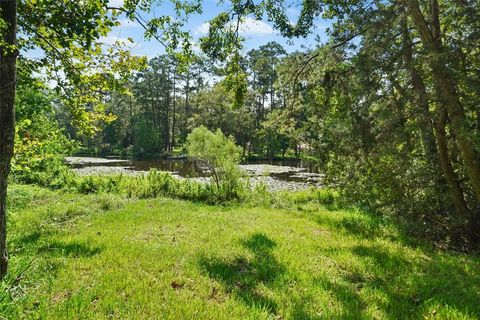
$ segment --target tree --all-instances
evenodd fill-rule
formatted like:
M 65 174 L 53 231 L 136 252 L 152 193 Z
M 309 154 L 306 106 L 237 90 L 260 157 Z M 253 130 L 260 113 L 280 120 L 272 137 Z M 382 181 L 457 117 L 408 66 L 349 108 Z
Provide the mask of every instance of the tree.
M 67 137 L 65 130 L 61 129 L 56 118 L 58 106 L 56 102 L 58 100 L 54 92 L 38 79 L 31 75 L 26 64 L 30 63 L 20 58 L 17 76 L 16 101 L 16 127 L 14 153 L 11 168 L 14 180 L 26 183 L 47 184 L 54 187 L 57 182 L 61 172 L 64 168 L 64 157 L 72 151 L 75 145 L 73 141 Z
M 220 130 L 214 132 L 210 131 L 204 126 L 200 126 L 192 131 L 187 137 L 187 151 L 190 156 L 199 160 L 207 166 L 211 173 L 219 196 L 223 194 L 228 198 L 234 197 L 238 187 L 239 179 L 241 175 L 238 165 L 240 161 L 240 148 L 235 143 L 233 139 L 224 135 Z
M 252 139 L 255 130 L 253 126 L 254 116 L 247 106 L 234 107 L 234 95 L 226 89 L 224 85 L 220 83 L 210 88 L 206 88 L 193 96 L 198 105 L 190 120 L 190 125 L 195 128 L 196 127 L 204 126 L 210 130 L 214 131 L 218 129 L 228 136 L 233 136 L 238 143 L 242 146 L 245 153 L 248 144 Z
M 274 85 L 278 78 L 278 76 L 276 68 L 281 56 L 286 54 L 284 48 L 279 44 L 275 42 L 270 42 L 261 46 L 257 49 L 253 49 L 248 52 L 250 69 L 253 75 L 251 85 L 256 92 L 257 90 L 261 97 L 263 111 L 265 108 L 266 95 L 268 95 L 270 111 L 276 107 L 275 98 L 276 94 Z
M 22 33 L 22 45 L 29 48 L 38 46 L 45 49 L 48 45 L 50 54 L 46 56 L 45 62 L 54 55 L 65 61 L 70 61 L 65 67 L 66 78 L 77 84 L 86 79 L 93 80 L 95 75 L 80 75 L 78 69 L 82 67 L 87 60 L 86 51 L 92 56 L 92 40 L 105 33 L 109 26 L 113 26 L 112 18 L 101 15 L 95 3 L 92 1 L 84 3 L 82 10 L 78 10 L 72 3 L 60 2 L 48 4 L 19 3 L 20 22 L 19 26 Z M 0 1 L 0 22 L 2 37 L 0 43 L 0 122 L 1 126 L 0 143 L 0 272 L 0 278 L 4 277 L 7 271 L 8 261 L 6 239 L 6 200 L 7 182 L 13 150 L 15 125 L 14 120 L 14 108 L 17 54 L 21 48 L 17 46 L 16 38 L 17 24 L 17 1 Z M 79 62 L 75 64 L 68 59 L 75 55 Z M 90 95 L 84 95 L 84 101 L 93 102 Z M 48 68 L 59 72 L 60 67 L 53 65 Z M 76 115 L 81 115 L 85 109 L 78 109 Z M 55 28 L 47 29 L 51 25 L 56 26 Z M 67 80 L 62 83 L 67 85 Z M 80 48 L 83 50 L 74 50 Z M 102 81 L 108 80 L 98 79 Z
M 15 121 L 14 116 L 15 83 L 16 73 L 16 58 L 21 49 L 36 48 L 43 50 L 44 58 L 40 61 L 46 72 L 52 75 L 63 75 L 56 78 L 58 84 L 57 89 L 63 93 L 65 104 L 68 108 L 76 125 L 89 134 L 96 131 L 98 122 L 104 110 L 104 89 L 117 81 L 117 75 L 126 75 L 132 57 L 126 51 L 118 55 L 118 44 L 104 53 L 97 39 L 108 34 L 112 27 L 119 25 L 118 16 L 123 12 L 129 19 L 139 21 L 145 28 L 147 37 L 154 38 L 163 43 L 171 50 L 181 44 L 185 52 L 190 52 L 191 42 L 188 33 L 181 30 L 186 15 L 200 10 L 199 3 L 176 2 L 176 12 L 177 18 L 166 16 L 157 17 L 146 24 L 138 17 L 137 6 L 148 12 L 153 1 L 126 1 L 122 7 L 112 7 L 104 0 L 73 1 L 69 0 L 55 1 L 30 1 L 2 0 L 0 6 L 0 122 L 0 279 L 5 276 L 8 264 L 6 238 L 6 202 L 7 182 L 13 150 Z M 17 43 L 17 26 L 21 34 L 20 48 Z M 159 37 L 157 31 L 163 31 Z M 91 117 L 93 111 L 97 116 Z
M 10 164 L 13 153 L 14 144 L 15 118 L 14 106 L 16 74 L 16 57 L 18 53 L 16 46 L 16 30 L 17 32 L 16 18 L 17 0 L 0 2 L 0 29 L 2 33 L 0 40 L 0 139 L 0 279 L 4 277 L 7 271 L 8 261 L 6 235 L 7 230 L 6 221 L 6 205 L 7 181 L 10 170 Z
M 167 151 L 171 151 L 171 138 L 173 135 L 171 132 L 172 112 L 174 101 L 173 93 L 174 91 L 174 72 L 172 68 L 172 58 L 166 55 L 163 55 L 150 60 L 147 68 L 138 74 L 134 83 L 134 95 L 139 106 L 137 115 L 143 122 L 143 128 L 155 132 L 160 140 L 154 141 L 150 146 L 150 152 Z M 135 139 L 135 145 L 137 146 L 143 141 Z

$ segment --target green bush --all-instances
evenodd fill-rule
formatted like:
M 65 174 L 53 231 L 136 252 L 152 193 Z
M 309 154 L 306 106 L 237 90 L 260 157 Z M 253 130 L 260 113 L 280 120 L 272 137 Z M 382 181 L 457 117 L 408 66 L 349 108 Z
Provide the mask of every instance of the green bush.
M 18 73 L 16 97 L 16 126 L 14 152 L 14 157 L 12 161 L 12 178 L 18 182 L 33 183 L 49 187 L 58 187 L 64 184 L 63 180 L 59 182 L 57 178 L 66 174 L 67 168 L 64 164 L 64 157 L 72 152 L 76 144 L 66 136 L 65 130 L 61 129 L 56 119 L 55 97 L 53 92 L 39 80 L 31 75 L 29 66 L 24 65 L 25 61 L 20 58 Z
M 238 166 L 241 158 L 241 148 L 237 146 L 232 137 L 226 137 L 219 129 L 215 132 L 209 131 L 205 126 L 200 126 L 192 131 L 187 138 L 187 144 L 186 148 L 189 156 L 198 160 L 206 166 L 211 172 L 213 183 L 211 186 L 219 199 L 226 199 L 241 198 L 246 186 L 241 181 L 241 172 Z
M 64 182 L 57 179 L 67 172 L 67 168 L 64 162 L 64 157 L 72 152 L 75 146 L 74 142 L 68 139 L 56 122 L 43 115 L 37 115 L 34 120 L 26 119 L 19 121 L 16 127 L 15 154 L 12 163 L 12 175 L 16 181 L 27 183 L 35 183 L 43 186 L 54 187 L 60 187 Z

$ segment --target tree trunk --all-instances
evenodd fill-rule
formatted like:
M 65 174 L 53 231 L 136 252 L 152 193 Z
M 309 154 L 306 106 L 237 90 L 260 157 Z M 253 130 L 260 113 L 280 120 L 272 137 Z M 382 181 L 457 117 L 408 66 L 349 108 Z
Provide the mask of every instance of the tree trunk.
M 274 87 L 273 82 L 272 82 L 270 90 L 271 91 L 270 94 L 271 106 L 270 110 L 272 111 L 273 110 L 275 106 L 274 97 Z
M 450 74 L 446 69 L 444 65 L 437 65 L 438 62 L 431 62 L 436 67 L 433 73 L 436 90 L 435 90 L 439 100 L 447 108 L 449 117 L 451 121 L 451 126 L 456 138 L 459 149 L 465 164 L 467 174 L 478 201 L 480 201 L 480 164 L 478 152 L 475 149 L 474 143 L 469 135 L 469 131 L 466 125 L 466 118 L 464 110 L 461 104 L 455 88 L 450 78 Z
M 159 131 L 161 127 L 160 123 L 159 108 L 159 94 L 158 85 L 154 88 L 153 84 L 158 76 L 154 74 L 152 79 L 147 78 L 149 92 L 150 102 L 149 107 L 150 105 L 151 120 L 150 118 L 152 128 Z M 159 142 L 156 138 L 155 140 L 155 146 L 154 150 L 155 152 L 159 150 L 157 146 Z M 148 119 L 145 120 L 148 122 Z
M 176 71 L 174 68 L 173 79 L 173 100 L 172 119 L 172 131 L 171 135 L 170 152 L 173 150 L 173 147 L 175 143 L 175 139 L 176 121 Z
M 477 119 L 476 123 L 478 132 L 480 132 L 480 109 L 479 107 L 476 111 L 476 121 Z
M 417 0 L 406 0 L 409 7 L 411 16 L 415 27 L 425 48 L 430 52 L 430 65 L 432 72 L 432 77 L 438 102 L 447 110 L 450 121 L 451 127 L 455 135 L 456 141 L 462 157 L 470 183 L 478 201 L 480 201 L 480 156 L 476 150 L 468 129 L 466 116 L 464 108 L 460 101 L 459 95 L 456 88 L 456 84 L 452 74 L 448 69 L 445 54 L 445 49 L 443 45 L 439 34 L 438 17 L 438 5 L 436 0 L 431 0 L 431 10 L 433 26 L 431 29 L 421 11 Z
M 168 152 L 170 149 L 170 115 L 169 115 L 171 99 L 171 91 L 170 93 L 171 88 L 169 85 L 164 94 L 164 96 L 166 101 L 165 104 L 164 125 L 164 151 Z M 168 70 L 166 76 L 168 80 L 170 80 L 168 77 Z
M 185 94 L 185 113 L 184 126 L 182 131 L 181 138 L 184 141 L 187 134 L 188 122 L 191 116 L 190 103 L 189 99 L 190 89 L 190 70 L 188 70 L 187 73 L 186 81 Z
M 450 189 L 451 196 L 454 204 L 457 215 L 465 217 L 470 215 L 470 211 L 465 200 L 462 188 L 457 176 L 451 163 L 451 160 L 449 155 L 445 127 L 446 127 L 447 113 L 445 109 L 441 109 L 438 116 L 435 133 L 437 138 L 438 146 L 438 152 L 441 165 Z
M 128 146 L 133 145 L 134 143 L 134 130 L 133 111 L 133 102 L 132 95 L 130 95 L 129 104 L 129 127 L 128 132 L 129 136 L 128 141 Z
M 265 93 L 263 93 L 262 96 L 261 111 L 261 115 L 260 117 L 261 121 L 265 120 Z
M 6 213 L 7 181 L 10 170 L 10 165 L 13 154 L 14 141 L 15 119 L 14 105 L 15 97 L 16 73 L 16 59 L 17 51 L 14 47 L 16 44 L 16 20 L 17 0 L 0 1 L 0 18 L 7 23 L 7 29 L 3 41 L 12 48 L 0 47 L 0 279 L 4 278 L 7 272 L 8 265 L 7 242 L 7 230 L 6 226 L 7 220 Z
M 188 71 L 187 74 L 186 84 L 185 93 L 185 106 L 186 118 L 188 119 L 191 115 L 190 104 L 189 100 L 190 88 L 190 71 Z
M 440 169 L 438 166 L 439 162 L 432 118 L 429 109 L 429 102 L 425 84 L 419 71 L 416 67 L 413 60 L 413 56 L 412 41 L 409 34 L 406 14 L 402 19 L 402 28 L 404 47 L 404 62 L 406 68 L 410 74 L 410 79 L 414 93 L 413 104 L 418 110 L 418 118 L 417 120 L 421 131 L 422 139 L 426 157 L 431 167 L 435 169 Z

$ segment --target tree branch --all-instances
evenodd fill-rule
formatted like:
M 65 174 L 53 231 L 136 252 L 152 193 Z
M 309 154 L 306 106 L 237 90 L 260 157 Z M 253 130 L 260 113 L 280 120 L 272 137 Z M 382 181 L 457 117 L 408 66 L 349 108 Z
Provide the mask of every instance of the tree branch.
M 142 28 L 146 31 L 148 31 L 148 28 L 145 23 L 149 23 L 147 21 L 141 17 L 138 13 L 134 12 L 133 14 L 134 14 L 135 21 L 139 23 Z M 123 8 L 119 7 L 107 7 L 107 10 L 117 10 L 121 11 L 125 13 L 131 13 L 131 12 Z M 155 34 L 151 36 L 156 40 L 162 45 L 166 48 L 169 47 L 158 37 L 159 36 Z

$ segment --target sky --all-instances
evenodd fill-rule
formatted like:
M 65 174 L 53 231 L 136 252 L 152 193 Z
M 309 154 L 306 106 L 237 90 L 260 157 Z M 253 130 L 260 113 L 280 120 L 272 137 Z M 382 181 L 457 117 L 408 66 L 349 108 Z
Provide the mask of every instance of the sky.
M 298 38 L 289 41 L 285 39 L 276 31 L 272 27 L 268 22 L 255 20 L 253 17 L 247 17 L 240 27 L 241 36 L 246 39 L 244 45 L 245 51 L 258 47 L 271 41 L 275 41 L 281 44 L 287 52 L 291 52 L 305 48 L 314 48 L 317 43 L 314 39 L 318 36 L 323 43 L 327 40 L 326 29 L 330 26 L 330 22 L 323 20 L 319 18 L 315 24 L 316 26 L 311 35 L 306 38 Z M 100 40 L 108 46 L 118 40 L 126 43 L 134 55 L 145 55 L 151 58 L 165 52 L 163 46 L 155 40 L 146 41 L 143 36 L 144 30 L 138 22 L 132 22 L 124 17 L 120 17 L 120 26 L 113 29 L 108 36 Z M 195 44 L 199 38 L 208 33 L 208 20 L 213 18 L 228 7 L 228 4 L 220 4 L 213 0 L 207 0 L 203 2 L 203 13 L 190 16 L 189 20 L 185 27 L 190 33 Z M 155 7 L 151 13 L 141 13 L 142 18 L 148 20 L 153 17 L 157 17 L 167 15 L 173 15 L 173 11 L 167 2 L 160 6 Z M 299 14 L 300 9 L 295 7 L 291 7 L 287 9 L 288 16 L 294 23 Z M 121 6 L 123 0 L 110 0 L 110 5 L 115 6 Z M 133 43 L 128 42 L 130 37 L 133 41 Z

